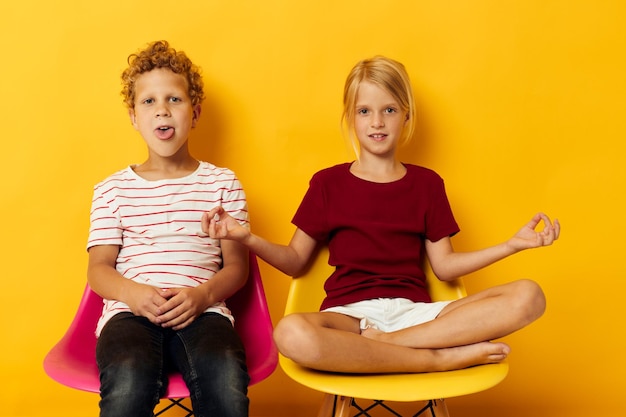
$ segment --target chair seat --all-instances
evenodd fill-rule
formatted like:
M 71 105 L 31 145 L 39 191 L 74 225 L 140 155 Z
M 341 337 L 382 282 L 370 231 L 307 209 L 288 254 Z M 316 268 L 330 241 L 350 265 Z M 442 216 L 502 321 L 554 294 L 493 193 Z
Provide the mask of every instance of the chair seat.
M 463 369 L 451 371 L 429 373 L 385 374 L 344 374 L 318 371 L 300 366 L 286 357 L 279 355 L 279 362 L 281 367 L 288 376 L 297 382 L 315 390 L 335 395 L 356 398 L 403 402 L 411 402 L 460 396 L 483 391 L 500 383 L 507 376 L 509 366 L 507 362 L 484 365 Z

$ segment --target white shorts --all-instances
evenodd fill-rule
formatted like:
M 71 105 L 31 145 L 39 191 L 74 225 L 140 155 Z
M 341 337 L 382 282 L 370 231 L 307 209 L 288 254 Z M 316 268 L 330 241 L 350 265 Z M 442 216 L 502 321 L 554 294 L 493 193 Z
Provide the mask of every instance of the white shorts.
M 451 301 L 442 301 L 429 303 L 421 302 L 414 302 L 410 300 L 402 298 L 381 298 L 377 299 L 366 300 L 341 306 L 333 307 L 321 311 L 324 312 L 330 312 L 343 314 L 360 320 L 360 329 L 375 328 L 384 332 L 390 332 L 403 329 L 430 321 L 436 318 L 439 314 Z

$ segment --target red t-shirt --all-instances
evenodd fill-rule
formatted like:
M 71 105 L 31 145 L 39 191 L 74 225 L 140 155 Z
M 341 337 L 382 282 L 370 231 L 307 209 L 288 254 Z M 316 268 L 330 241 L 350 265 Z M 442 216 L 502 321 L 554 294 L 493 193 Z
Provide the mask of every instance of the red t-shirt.
M 326 296 L 320 309 L 376 298 L 406 298 L 416 302 L 431 302 L 426 288 L 425 277 L 422 266 L 424 261 L 424 238 L 435 241 L 458 232 L 459 228 L 453 216 L 446 194 L 442 178 L 432 170 L 418 166 L 406 164 L 407 172 L 403 178 L 390 183 L 374 183 L 356 177 L 349 171 L 351 163 L 344 163 L 318 172 L 311 179 L 309 188 L 292 221 L 296 226 L 316 240 L 327 244 L 329 249 L 329 264 L 336 268 L 325 284 Z

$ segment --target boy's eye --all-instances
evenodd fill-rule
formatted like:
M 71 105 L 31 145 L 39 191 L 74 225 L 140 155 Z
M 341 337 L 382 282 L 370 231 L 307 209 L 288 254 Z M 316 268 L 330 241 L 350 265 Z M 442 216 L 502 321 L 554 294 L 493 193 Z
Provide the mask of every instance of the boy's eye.
M 178 102 L 182 100 L 181 99 L 177 97 L 172 97 L 171 96 L 170 101 L 174 102 Z
M 152 99 L 146 99 L 142 102 L 145 104 L 151 104 L 155 101 Z

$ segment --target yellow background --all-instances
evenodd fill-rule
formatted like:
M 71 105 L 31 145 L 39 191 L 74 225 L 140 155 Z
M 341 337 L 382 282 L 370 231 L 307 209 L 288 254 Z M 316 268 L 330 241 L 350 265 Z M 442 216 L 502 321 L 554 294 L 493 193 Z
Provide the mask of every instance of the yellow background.
M 458 249 L 478 248 L 507 239 L 539 209 L 563 221 L 563 234 L 556 246 L 517 255 L 467 278 L 469 292 L 512 279 L 529 276 L 542 284 L 550 304 L 543 319 L 505 340 L 513 346 L 510 374 L 502 384 L 485 392 L 448 401 L 452 416 L 624 416 L 624 279 L 623 229 L 625 189 L 626 5 L 620 0 L 552 0 L 500 1 L 494 0 L 314 1 L 116 0 L 4 1 L 0 4 L 2 151 L 0 155 L 2 288 L 0 292 L 0 416 L 96 416 L 98 396 L 65 388 L 46 377 L 41 364 L 46 351 L 60 338 L 74 314 L 85 280 L 88 216 L 93 184 L 115 171 L 145 158 L 144 144 L 130 124 L 121 101 L 119 77 L 128 55 L 152 40 L 167 39 L 203 68 L 208 98 L 191 144 L 197 157 L 235 169 L 247 190 L 254 231 L 276 241 L 287 242 L 293 230 L 289 222 L 315 170 L 353 158 L 340 135 L 341 92 L 345 75 L 358 59 L 381 53 L 405 62 L 412 78 L 420 108 L 419 132 L 413 143 L 403 151 L 403 160 L 434 168 L 445 178 L 449 195 L 462 231 L 454 240 Z M 280 370 L 251 390 L 251 416 L 315 416 L 321 396 L 292 382 Z M 290 279 L 262 263 L 262 270 L 274 321 L 280 319 Z

